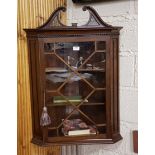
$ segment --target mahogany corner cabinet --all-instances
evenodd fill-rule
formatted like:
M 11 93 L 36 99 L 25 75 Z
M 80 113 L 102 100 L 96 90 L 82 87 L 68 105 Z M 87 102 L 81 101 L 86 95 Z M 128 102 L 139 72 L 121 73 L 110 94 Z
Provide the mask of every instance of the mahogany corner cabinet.
M 32 112 L 32 128 L 33 134 L 32 143 L 42 146 L 73 144 L 112 144 L 122 139 L 120 132 L 119 107 L 119 55 L 119 34 L 122 27 L 114 27 L 104 22 L 93 8 L 88 6 L 84 6 L 83 11 L 89 11 L 89 17 L 88 22 L 84 25 L 80 26 L 76 23 L 72 23 L 72 26 L 65 26 L 60 20 L 60 15 L 61 11 L 66 11 L 66 8 L 62 7 L 57 8 L 43 25 L 35 29 L 24 29 L 27 35 L 29 61 L 30 79 L 31 106 Z

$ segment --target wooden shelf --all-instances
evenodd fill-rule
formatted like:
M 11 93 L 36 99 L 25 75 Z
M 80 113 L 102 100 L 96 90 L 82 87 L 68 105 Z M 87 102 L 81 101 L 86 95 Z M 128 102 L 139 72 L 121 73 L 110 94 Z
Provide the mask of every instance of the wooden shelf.
M 63 140 L 66 141 L 67 141 L 74 138 L 75 137 L 76 137 L 78 141 L 78 139 L 81 140 L 79 139 L 83 140 L 87 138 L 88 140 L 88 137 L 92 137 L 90 138 L 95 139 L 103 137 L 103 136 L 106 137 L 106 135 L 104 134 L 89 134 L 91 135 L 87 135 L 75 136 L 68 136 L 55 137 L 48 137 L 48 141 L 51 142 L 56 141 L 54 142 L 58 142 L 62 140 L 62 137 L 63 137 Z
M 48 130 L 56 130 L 58 128 L 56 127 L 48 127 Z
M 106 126 L 106 123 L 102 124 L 96 124 L 97 127 L 101 127 Z
M 35 137 L 33 137 L 31 141 L 32 143 L 43 147 L 47 147 L 55 145 L 71 145 L 76 144 L 74 145 L 81 144 L 88 144 L 86 145 L 91 144 L 113 144 L 121 140 L 122 140 L 122 136 L 118 133 L 112 138 L 107 139 L 107 135 L 105 134 L 92 135 L 85 137 L 87 136 L 82 136 L 76 137 L 76 139 L 73 137 L 64 137 L 64 135 L 62 139 L 62 137 L 49 137 L 47 138 L 47 142 L 43 142 L 41 138 Z
M 106 53 L 106 50 L 97 50 L 94 52 L 105 53 Z
M 46 54 L 49 55 L 54 54 L 54 51 L 50 51 L 52 52 L 44 52 L 45 56 Z
M 47 67 L 49 68 L 45 68 L 45 72 L 47 73 L 54 72 L 60 73 L 64 73 L 68 72 L 68 70 L 64 68 L 58 67 Z
M 45 68 L 45 72 L 47 73 L 54 72 L 61 73 L 68 72 L 68 70 L 64 68 L 60 68 L 50 67 L 49 68 Z M 82 72 L 105 72 L 105 69 L 75 69 L 75 71 Z
M 65 103 L 64 104 L 62 103 L 62 104 L 47 104 L 48 107 L 59 107 L 59 106 L 73 106 L 70 103 L 66 104 Z M 84 104 L 82 104 L 81 106 L 95 106 L 95 105 L 104 105 L 105 103 L 84 103 Z M 75 106 L 78 105 L 78 104 L 74 104 Z M 81 104 L 79 103 L 79 104 Z
M 77 69 L 77 71 L 82 72 L 105 72 L 105 69 Z
M 106 126 L 106 123 L 102 124 L 96 124 L 97 127 L 101 127 Z M 58 128 L 56 127 L 48 127 L 48 130 L 56 130 Z
M 104 105 L 106 103 L 85 103 L 80 106 L 88 106 L 86 105 L 90 106 L 99 105 Z
M 93 52 L 100 53 L 106 53 L 106 50 L 97 50 Z M 52 54 L 54 54 L 54 48 L 53 51 L 44 52 L 45 56 L 47 53 L 47 55 Z M 66 50 L 65 52 L 67 52 Z M 57 49 L 56 48 L 56 50 L 57 50 Z

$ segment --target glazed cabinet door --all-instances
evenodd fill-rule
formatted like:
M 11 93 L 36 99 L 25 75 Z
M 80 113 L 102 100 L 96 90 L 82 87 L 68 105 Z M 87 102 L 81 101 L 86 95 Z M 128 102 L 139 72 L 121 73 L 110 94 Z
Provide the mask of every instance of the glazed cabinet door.
M 83 38 L 51 39 L 45 38 L 41 40 L 40 47 L 40 61 L 41 67 L 42 99 L 42 103 L 44 102 L 43 97 L 43 93 L 45 93 L 45 105 L 47 106 L 48 110 L 51 120 L 51 125 L 47 127 L 46 134 L 48 142 L 59 142 L 60 140 L 65 143 L 73 140 L 78 141 L 85 139 L 90 142 L 93 139 L 102 139 L 110 137 L 110 110 L 109 112 L 110 104 L 110 52 L 109 54 L 110 46 L 110 41 L 109 37 L 96 37 L 95 39 L 89 38 Z M 81 129 L 90 129 L 88 134 L 88 130 L 84 132 L 85 133 L 80 132 L 81 135 L 76 135 L 80 133 L 70 132 L 78 129 L 74 126 L 80 125 Z

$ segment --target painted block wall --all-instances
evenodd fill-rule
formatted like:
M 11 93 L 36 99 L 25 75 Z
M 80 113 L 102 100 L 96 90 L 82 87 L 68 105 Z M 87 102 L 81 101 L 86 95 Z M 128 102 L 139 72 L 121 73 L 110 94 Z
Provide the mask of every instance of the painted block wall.
M 137 35 L 137 31 L 138 9 L 138 4 L 137 0 L 117 0 L 119 1 L 99 2 L 100 3 L 86 4 L 95 8 L 103 20 L 109 24 L 116 26 L 123 26 L 120 35 L 120 51 L 119 55 L 120 61 L 120 107 L 121 131 L 121 135 L 123 136 L 123 140 L 115 144 L 109 145 L 82 145 L 78 146 L 78 155 L 137 155 L 133 152 L 132 137 L 132 130 L 138 129 L 138 111 L 137 86 L 138 88 L 137 79 L 138 74 L 137 71 L 137 57 L 138 53 L 137 40 L 138 40 Z M 82 12 L 82 6 L 84 5 L 78 4 L 73 4 L 72 0 L 67 0 L 67 21 L 69 26 L 71 23 L 76 22 L 80 25 L 85 23 L 88 19 L 88 12 Z M 72 155 L 75 153 L 65 153 L 66 151 L 63 153 L 67 155 L 72 154 Z M 71 146 L 68 146 L 68 152 L 70 149 Z

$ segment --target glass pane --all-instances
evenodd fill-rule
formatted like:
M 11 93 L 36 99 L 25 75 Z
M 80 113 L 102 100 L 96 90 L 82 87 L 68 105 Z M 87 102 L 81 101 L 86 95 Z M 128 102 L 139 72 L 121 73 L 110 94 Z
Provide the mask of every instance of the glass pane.
M 102 125 L 106 123 L 105 110 L 105 105 L 100 105 L 96 106 L 82 106 L 81 105 L 80 110 L 83 112 L 89 117 L 97 124 L 101 124 L 99 125 L 103 124 Z M 97 115 L 94 115 L 95 114 Z
M 95 104 L 97 105 L 104 104 L 105 104 L 106 99 L 105 92 L 104 90 L 99 90 L 97 91 L 96 91 L 90 96 L 88 100 L 89 100 L 90 105 L 93 104 L 91 105 Z
M 98 133 L 98 130 L 95 123 L 84 114 L 81 114 L 83 113 L 77 110 L 75 110 L 75 112 L 68 118 L 62 121 L 62 123 L 59 127 L 59 135 L 67 136 L 70 135 L 70 131 L 73 133 L 71 134 L 76 134 L 71 131 L 81 131 L 84 133 L 80 133 L 85 135 L 89 134 L 93 134 L 94 135 Z M 94 130 L 89 133 L 88 132 L 87 130 L 90 130 L 88 129 Z
M 95 43 L 93 42 L 77 42 L 75 43 L 56 43 L 56 51 L 55 49 L 56 54 L 62 58 L 68 65 L 75 69 L 76 69 L 91 55 L 95 50 Z
M 81 68 L 83 69 L 100 71 L 105 71 L 105 61 L 106 57 L 105 59 L 105 53 L 103 52 L 95 52 L 90 58 L 86 60 L 86 63 L 85 61 Z
M 81 70 L 78 72 L 82 73 L 80 74 L 88 78 L 85 79 L 94 87 L 97 88 L 105 88 L 105 72 L 100 71 L 96 72 L 98 71 L 81 71 Z
M 52 137 L 57 136 L 63 136 L 75 134 L 77 133 L 70 131 L 72 127 L 77 131 L 81 130 L 85 133 L 87 133 L 89 129 L 90 134 L 98 134 L 102 134 L 106 132 L 106 41 L 90 41 L 88 42 L 76 42 L 64 43 L 60 42 L 54 43 L 45 43 L 44 46 L 45 70 L 46 86 L 46 104 L 48 107 L 48 111 L 52 121 L 52 124 L 50 125 L 48 135 Z M 85 129 L 81 127 L 81 125 L 85 126 Z

